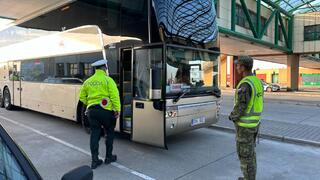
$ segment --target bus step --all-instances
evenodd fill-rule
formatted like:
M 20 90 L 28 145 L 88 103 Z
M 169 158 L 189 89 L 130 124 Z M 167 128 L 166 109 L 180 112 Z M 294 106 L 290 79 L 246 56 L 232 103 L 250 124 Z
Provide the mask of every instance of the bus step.
M 130 134 L 131 134 L 131 128 L 130 130 L 128 129 L 124 129 L 123 132 Z
M 123 128 L 127 130 L 131 130 L 131 117 L 126 117 L 128 118 L 124 118 L 123 123 Z
M 131 81 L 131 71 L 124 71 L 124 75 L 123 80 L 126 81 Z
M 131 93 L 125 93 L 123 99 L 123 104 L 125 105 L 129 105 L 130 103 L 130 106 L 133 98 Z
M 124 81 L 123 84 L 123 91 L 126 92 L 132 92 L 132 85 L 131 81 Z
M 130 116 L 131 118 L 132 114 L 132 109 L 131 104 L 127 105 L 124 105 L 123 116 L 125 117 Z

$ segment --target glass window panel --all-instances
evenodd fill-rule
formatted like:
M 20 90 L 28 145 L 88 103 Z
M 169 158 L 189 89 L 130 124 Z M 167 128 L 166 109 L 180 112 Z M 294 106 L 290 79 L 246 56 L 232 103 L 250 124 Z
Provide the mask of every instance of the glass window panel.
M 250 29 L 250 26 L 245 14 L 241 6 L 242 5 L 237 4 L 236 7 L 236 24 L 247 29 Z M 256 13 L 250 10 L 249 11 L 249 15 L 250 13 L 251 20 L 254 26 L 257 22 L 257 18 Z M 261 28 L 262 30 L 267 20 L 265 17 L 261 17 Z M 268 33 L 267 29 L 266 32 L 263 34 L 267 35 Z
M 134 65 L 134 96 L 137 98 L 145 99 L 149 99 L 150 97 L 151 84 L 150 83 L 151 70 L 157 68 L 161 68 L 162 66 L 162 48 L 156 48 L 152 49 L 141 49 L 135 50 Z
M 305 26 L 304 29 L 304 39 L 305 41 L 309 41 L 320 40 L 320 23 L 319 25 Z
M 180 48 L 175 48 L 169 47 L 167 51 L 167 71 L 166 90 L 167 96 L 173 96 L 180 93 L 184 92 L 189 95 L 193 95 L 206 94 L 211 93 L 212 88 L 218 85 L 218 63 L 217 59 L 218 55 L 213 53 L 203 52 L 199 50 L 191 50 Z
M 81 84 L 85 80 L 92 75 L 93 71 L 91 65 L 94 62 L 102 59 L 102 55 L 101 51 L 96 53 L 91 53 L 76 55 L 70 55 L 66 56 L 54 57 L 38 60 L 26 60 L 21 62 L 21 73 L 23 77 L 23 81 L 43 82 L 48 83 L 68 83 L 68 84 L 76 82 Z
M 266 24 L 267 20 L 266 18 L 262 17 L 261 18 L 261 31 L 263 29 Z M 265 35 L 267 36 L 268 34 L 268 28 L 267 28 L 264 34 Z
M 17 179 L 22 180 L 27 180 L 24 173 L 21 168 L 16 159 L 8 147 L 2 139 L 0 136 L 0 179 L 4 179 L 13 180 Z
M 49 74 L 45 72 L 46 66 L 45 67 L 46 60 L 28 60 L 26 61 L 22 61 L 21 64 L 21 72 L 24 81 L 30 81 L 41 82 L 45 80 Z
M 64 70 L 64 63 L 57 63 L 56 66 L 56 76 L 59 77 L 63 77 L 65 75 Z

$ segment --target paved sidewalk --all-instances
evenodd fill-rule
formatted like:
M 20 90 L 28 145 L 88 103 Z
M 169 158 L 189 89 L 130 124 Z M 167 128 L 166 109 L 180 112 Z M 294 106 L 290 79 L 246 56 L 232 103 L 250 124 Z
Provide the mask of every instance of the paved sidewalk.
M 292 92 L 288 91 L 280 91 L 276 92 L 265 92 L 265 95 L 268 96 L 280 95 L 281 96 L 294 96 L 311 97 L 319 97 L 320 99 L 320 91 L 290 91 Z M 233 89 L 222 89 L 222 92 L 225 93 L 233 93 L 236 91 Z
M 305 92 L 269 92 L 271 93 L 265 92 L 265 102 L 274 102 L 282 104 L 290 104 L 306 106 L 315 106 L 320 107 L 320 92 L 313 93 Z M 233 100 L 234 93 L 235 91 L 230 89 L 228 90 L 222 90 L 222 92 L 223 98 L 231 96 Z
M 264 120 L 264 118 L 261 122 L 260 131 L 260 138 L 274 139 L 286 142 L 290 142 L 302 144 L 306 144 L 316 146 L 320 146 L 320 127 L 302 124 L 297 124 L 285 122 L 276 121 L 272 120 Z M 216 129 L 234 131 L 234 126 L 232 122 L 230 121 L 226 115 L 221 115 L 218 123 L 211 126 L 213 127 L 210 128 L 214 128 Z

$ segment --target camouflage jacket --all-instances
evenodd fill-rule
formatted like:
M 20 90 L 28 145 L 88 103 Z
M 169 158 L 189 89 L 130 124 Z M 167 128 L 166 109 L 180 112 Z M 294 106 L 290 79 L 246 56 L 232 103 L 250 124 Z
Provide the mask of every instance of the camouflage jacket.
M 251 98 L 251 94 L 252 90 L 249 84 L 247 83 L 243 83 L 239 88 L 237 91 L 238 95 L 237 105 L 236 103 L 232 111 L 229 116 L 229 120 L 236 122 L 240 119 L 240 117 L 244 115 L 249 102 Z

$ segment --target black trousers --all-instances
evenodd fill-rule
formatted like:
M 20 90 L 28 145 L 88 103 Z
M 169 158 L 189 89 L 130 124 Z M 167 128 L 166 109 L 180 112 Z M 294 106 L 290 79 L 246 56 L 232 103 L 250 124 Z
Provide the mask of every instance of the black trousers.
M 113 148 L 114 133 L 114 129 L 116 124 L 116 119 L 113 111 L 106 110 L 99 106 L 93 106 L 95 107 L 90 107 L 88 111 L 88 116 L 90 123 L 91 133 L 90 142 L 90 146 L 92 158 L 93 162 L 98 160 L 99 150 L 99 144 L 100 136 L 103 130 L 105 131 L 107 136 L 105 141 L 106 147 L 106 158 L 111 157 Z

